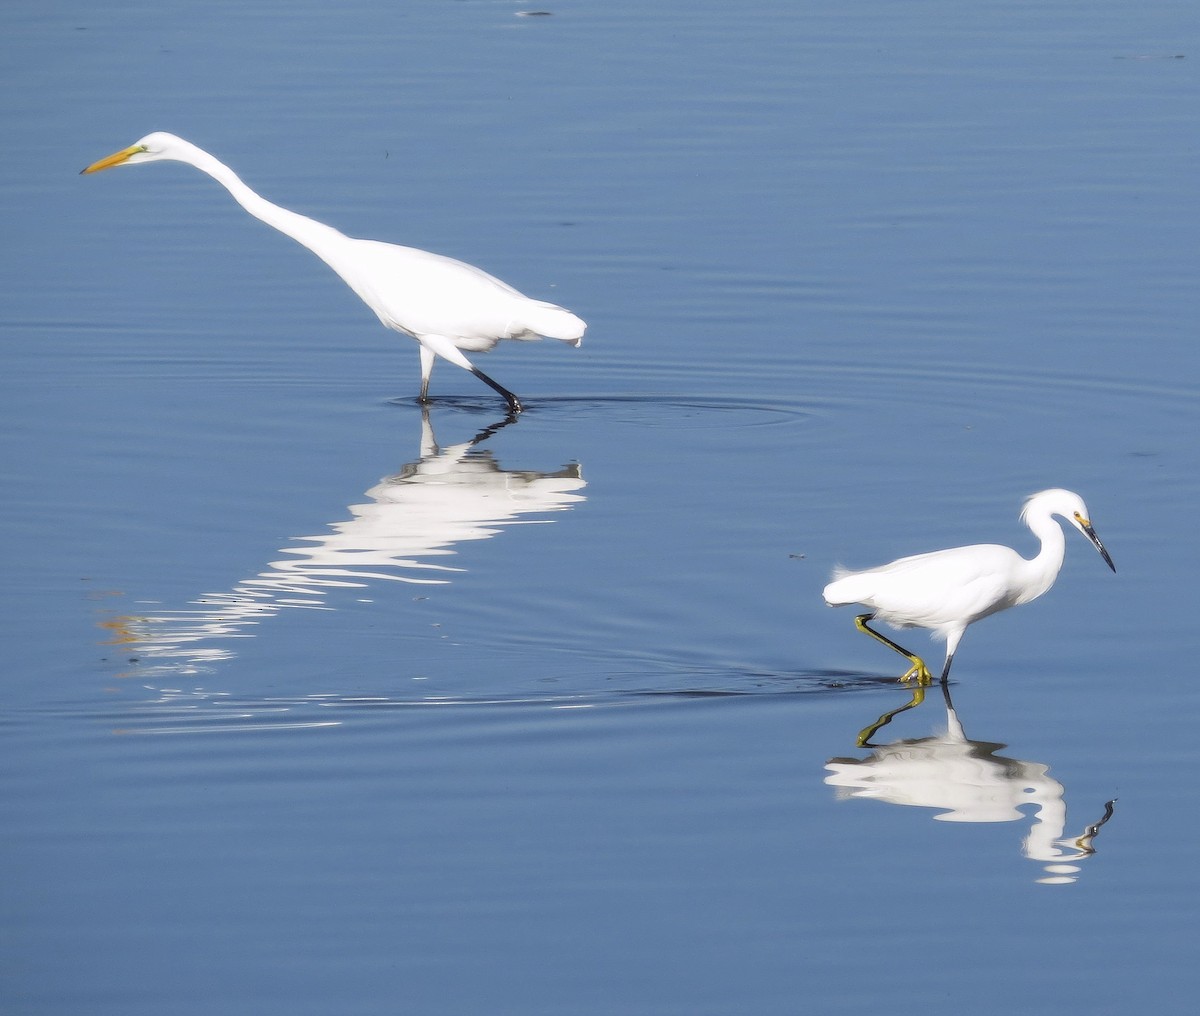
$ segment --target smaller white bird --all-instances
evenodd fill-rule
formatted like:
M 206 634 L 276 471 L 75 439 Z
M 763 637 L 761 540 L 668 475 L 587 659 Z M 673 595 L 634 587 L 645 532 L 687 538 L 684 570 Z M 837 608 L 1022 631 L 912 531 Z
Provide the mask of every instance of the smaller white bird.
M 906 557 L 875 568 L 854 572 L 838 568 L 823 594 L 829 606 L 860 604 L 872 610 L 855 618 L 856 627 L 910 660 L 911 667 L 899 680 L 917 679 L 919 685 L 931 685 L 933 676 L 923 660 L 868 626 L 867 622 L 878 618 L 897 628 L 916 627 L 930 629 L 935 637 L 946 639 L 947 649 L 941 680 L 945 684 L 960 640 L 969 624 L 1007 608 L 1034 600 L 1051 588 L 1064 562 L 1065 536 L 1054 515 L 1065 519 L 1089 539 L 1114 573 L 1116 568 L 1090 523 L 1085 502 L 1074 492 L 1054 487 L 1029 496 L 1020 517 L 1042 544 L 1039 553 L 1029 561 L 1007 546 L 973 545 Z

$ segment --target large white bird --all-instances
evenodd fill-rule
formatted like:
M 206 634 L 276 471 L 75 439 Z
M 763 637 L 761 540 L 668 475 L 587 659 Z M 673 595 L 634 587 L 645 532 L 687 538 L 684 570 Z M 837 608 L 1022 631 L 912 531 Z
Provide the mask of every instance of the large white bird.
M 1041 541 L 1041 551 L 1029 561 L 1008 547 L 997 545 L 973 545 L 906 557 L 875 568 L 854 572 L 839 568 L 834 573 L 834 580 L 824 588 L 824 598 L 830 606 L 861 604 L 872 611 L 855 618 L 857 628 L 909 659 L 911 666 L 900 680 L 917 679 L 919 685 L 932 684 L 932 676 L 924 661 L 866 625 L 876 617 L 897 628 L 917 627 L 929 629 L 948 644 L 941 680 L 945 684 L 961 637 L 971 623 L 1005 609 L 1031 601 L 1051 588 L 1062 566 L 1065 552 L 1065 533 L 1053 516 L 1062 517 L 1087 537 L 1115 573 L 1115 565 L 1092 527 L 1084 501 L 1072 491 L 1054 488 L 1029 496 L 1020 517 Z
M 486 352 L 503 339 L 533 340 L 548 336 L 578 347 L 587 326 L 580 318 L 562 307 L 530 298 L 474 266 L 437 254 L 380 241 L 352 238 L 331 227 L 267 201 L 243 183 L 234 172 L 206 151 L 170 133 L 156 132 L 80 171 L 87 174 L 113 167 L 159 161 L 179 161 L 195 167 L 221 183 L 247 212 L 304 245 L 332 268 L 377 315 L 384 325 L 413 337 L 420 344 L 421 380 L 420 401 L 427 402 L 430 377 L 435 357 L 441 357 L 469 371 L 504 397 L 512 413 L 523 410 L 518 398 L 472 364 L 462 351 Z

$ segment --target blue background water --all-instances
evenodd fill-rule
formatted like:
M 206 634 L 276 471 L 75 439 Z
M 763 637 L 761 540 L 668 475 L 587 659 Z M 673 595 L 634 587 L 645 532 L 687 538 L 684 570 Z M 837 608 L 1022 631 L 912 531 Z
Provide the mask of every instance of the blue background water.
M 1194 994 L 1196 635 L 1197 368 L 1197 12 L 1187 3 L 634 4 L 555 1 L 540 18 L 511 2 L 251 3 L 8 4 L 0 15 L 9 157 L 0 162 L 4 608 L 2 1004 L 11 1013 L 658 1013 L 1190 1011 Z M 215 183 L 183 165 L 150 166 L 79 178 L 79 168 L 160 128 L 211 149 L 268 198 L 346 230 L 459 256 L 584 316 L 591 328 L 580 351 L 549 343 L 499 348 L 480 365 L 530 404 L 508 427 L 494 394 L 453 366 L 436 368 L 428 421 L 414 401 L 419 373 L 412 341 L 386 332 L 322 263 L 241 211 Z M 971 628 L 955 665 L 956 726 L 936 692 L 857 749 L 856 732 L 909 698 L 892 680 L 903 665 L 820 601 L 828 571 L 956 543 L 994 541 L 1035 549 L 1015 517 L 1025 494 L 1055 484 L 1081 491 L 1120 571 L 1115 576 L 1074 536 L 1057 586 L 1042 601 Z M 1115 812 L 1092 840 L 1073 843 L 1115 797 Z

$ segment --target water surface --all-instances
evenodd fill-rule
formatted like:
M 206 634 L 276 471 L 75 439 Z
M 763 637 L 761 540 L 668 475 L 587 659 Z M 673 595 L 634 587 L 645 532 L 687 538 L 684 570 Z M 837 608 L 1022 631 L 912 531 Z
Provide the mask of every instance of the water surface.
M 1198 697 L 1190 680 L 1197 461 L 1195 16 L 1188 5 L 891 5 L 557 3 L 535 18 L 509 2 L 376 4 L 337 5 L 163 5 L 14 7 L 3 14 L 13 156 L 2 165 L 3 525 L 9 663 L 4 731 L 3 1009 L 17 1013 L 661 1013 L 1190 1011 L 1194 814 Z M 514 343 L 480 362 L 530 407 L 516 422 L 475 378 L 442 363 L 423 415 L 413 342 L 386 332 L 319 260 L 244 214 L 215 183 L 185 166 L 149 166 L 79 178 L 79 168 L 159 128 L 208 147 L 267 197 L 348 231 L 449 253 L 578 312 L 591 326 L 581 349 Z M 1058 584 L 1043 600 L 972 627 L 956 659 L 951 711 L 936 689 L 857 746 L 858 733 L 911 699 L 893 680 L 905 665 L 820 601 L 829 570 L 972 541 L 1036 548 L 1016 518 L 1023 496 L 1050 485 L 1079 490 L 1119 568 L 1115 577 L 1074 537 Z

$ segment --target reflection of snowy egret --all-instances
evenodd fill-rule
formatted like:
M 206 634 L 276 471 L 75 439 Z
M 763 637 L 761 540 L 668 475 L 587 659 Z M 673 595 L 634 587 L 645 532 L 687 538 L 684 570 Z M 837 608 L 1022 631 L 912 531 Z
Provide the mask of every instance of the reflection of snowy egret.
M 488 351 L 502 339 L 533 340 L 547 335 L 578 347 L 586 327 L 583 321 L 564 308 L 529 298 L 478 268 L 435 253 L 378 241 L 350 238 L 333 228 L 269 202 L 247 187 L 232 171 L 207 152 L 171 134 L 156 132 L 82 170 L 86 174 L 114 166 L 166 160 L 188 163 L 223 184 L 246 211 L 301 243 L 328 264 L 378 316 L 385 326 L 412 336 L 419 342 L 422 373 L 421 402 L 427 401 L 429 380 L 435 356 L 439 356 L 473 373 L 505 398 L 512 413 L 522 411 L 519 399 L 478 369 L 460 351 Z
M 948 642 L 941 680 L 946 682 L 957 646 L 967 626 L 983 617 L 1039 597 L 1053 585 L 1064 559 L 1066 537 L 1053 516 L 1063 517 L 1090 540 L 1115 573 L 1113 562 L 1091 526 L 1085 504 L 1079 496 L 1064 489 L 1049 489 L 1030 496 L 1020 516 L 1042 543 L 1040 552 L 1028 561 L 1007 546 L 975 545 L 907 557 L 873 569 L 855 572 L 837 569 L 834 580 L 824 590 L 825 601 L 833 606 L 860 603 L 873 611 L 856 617 L 857 627 L 907 658 L 912 665 L 900 680 L 917 679 L 919 684 L 931 684 L 932 676 L 923 660 L 870 628 L 866 623 L 877 617 L 895 627 L 925 627 Z
M 946 731 L 937 735 L 868 746 L 860 734 L 859 745 L 873 748 L 868 758 L 835 758 L 828 761 L 826 783 L 837 788 L 839 798 L 856 798 L 939 810 L 935 818 L 942 822 L 987 823 L 1033 820 L 1022 846 L 1023 855 L 1044 865 L 1044 874 L 1036 880 L 1047 885 L 1074 882 L 1080 870 L 1078 863 L 1095 853 L 1094 839 L 1113 814 L 1114 800 L 1104 805 L 1104 815 L 1077 835 L 1066 835 L 1067 811 L 1064 786 L 1049 774 L 1049 765 L 999 755 L 1002 744 L 968 739 L 953 705 L 948 683 L 941 686 L 946 708 Z M 905 706 L 882 717 L 863 733 L 874 733 Z M 914 688 L 914 703 L 926 693 L 924 687 Z

